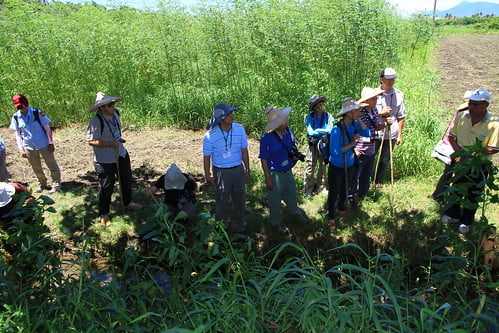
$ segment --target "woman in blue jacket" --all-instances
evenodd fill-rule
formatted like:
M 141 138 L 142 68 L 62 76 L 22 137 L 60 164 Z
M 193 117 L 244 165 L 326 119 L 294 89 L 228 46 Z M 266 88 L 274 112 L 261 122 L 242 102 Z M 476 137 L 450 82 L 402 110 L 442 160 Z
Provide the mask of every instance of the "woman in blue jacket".
M 370 137 L 370 131 L 359 118 L 361 108 L 367 106 L 366 104 L 359 104 L 352 98 L 348 97 L 343 100 L 342 109 L 336 116 L 336 118 L 342 118 L 336 123 L 331 132 L 330 141 L 329 174 L 328 172 L 329 190 L 327 203 L 328 213 L 328 225 L 332 227 L 336 227 L 335 203 L 337 206 L 338 211 L 343 218 L 347 217 L 345 202 L 346 204 L 347 188 L 353 175 L 352 168 L 355 162 L 355 153 L 354 149 L 361 136 L 366 137 Z

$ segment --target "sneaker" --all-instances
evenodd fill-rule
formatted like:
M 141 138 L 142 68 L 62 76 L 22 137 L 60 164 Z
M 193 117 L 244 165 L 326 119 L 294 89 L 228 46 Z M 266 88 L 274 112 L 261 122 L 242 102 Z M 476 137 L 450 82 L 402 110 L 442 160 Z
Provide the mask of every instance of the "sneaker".
M 52 186 L 50 190 L 48 192 L 49 194 L 53 194 L 57 192 L 58 190 L 59 192 L 59 186 Z
M 143 206 L 139 204 L 132 201 L 133 202 L 131 202 L 126 206 L 124 207 L 127 209 L 136 211 L 141 209 L 142 207 Z
M 44 191 L 45 190 L 51 190 L 51 187 L 46 185 L 40 185 L 35 191 L 35 193 L 40 193 Z
M 336 220 L 334 219 L 330 219 L 327 224 L 329 227 L 336 228 Z
M 445 215 L 441 218 L 441 222 L 444 223 L 454 223 L 459 222 L 459 219 L 453 218 L 449 216 Z
M 282 233 L 283 234 L 289 234 L 289 230 L 287 226 L 283 223 L 282 223 L 277 226 L 278 231 Z
M 105 226 L 109 226 L 111 222 L 111 221 L 108 215 L 106 214 L 107 215 L 102 215 L 99 217 L 100 221 L 100 223 L 104 225 Z
M 469 225 L 461 224 L 460 224 L 459 228 L 459 232 L 463 234 L 468 233 L 470 228 Z

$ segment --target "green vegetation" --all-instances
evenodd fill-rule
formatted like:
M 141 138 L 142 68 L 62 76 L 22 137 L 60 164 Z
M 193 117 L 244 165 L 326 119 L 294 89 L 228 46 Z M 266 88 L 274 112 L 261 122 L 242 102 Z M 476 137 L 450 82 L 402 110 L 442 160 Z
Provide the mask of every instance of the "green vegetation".
M 468 17 L 460 18 L 442 19 L 436 21 L 436 31 L 441 35 L 464 34 L 472 34 L 495 33 L 499 32 L 499 17 L 489 16 L 487 17 Z
M 11 110 L 10 95 L 23 92 L 36 105 L 47 111 L 59 126 L 89 120 L 88 111 L 98 90 L 123 97 L 124 122 L 138 126 L 163 125 L 199 129 L 208 121 L 213 105 L 222 100 L 242 107 L 237 119 L 257 138 L 264 126 L 264 106 L 293 106 L 292 129 L 302 129 L 308 96 L 317 93 L 329 96 L 328 108 L 333 114 L 347 94 L 357 98 L 363 85 L 376 86 L 380 68 L 394 66 L 399 74 L 396 86 L 406 93 L 407 120 L 403 145 L 395 151 L 396 187 L 406 190 L 393 193 L 389 185 L 372 192 L 372 197 L 332 234 L 322 218 L 325 195 L 299 200 L 311 220 L 308 224 L 290 221 L 294 239 L 274 235 L 267 224 L 261 171 L 255 170 L 248 192 L 248 221 L 252 238 L 237 238 L 203 211 L 194 230 L 186 230 L 182 224 L 169 221 L 163 206 L 150 205 L 140 212 L 114 218 L 110 229 L 92 223 L 96 198 L 94 188 L 74 186 L 69 192 L 55 194 L 57 213 L 48 207 L 53 203 L 44 197 L 20 210 L 17 222 L 2 231 L 4 258 L 0 263 L 0 326 L 3 331 L 102 331 L 231 332 L 236 328 L 243 332 L 277 331 L 322 332 L 396 331 L 400 332 L 481 331 L 497 327 L 497 289 L 479 246 L 484 233 L 490 230 L 488 215 L 497 198 L 489 193 L 481 204 L 481 220 L 465 237 L 438 223 L 439 207 L 424 193 L 430 193 L 442 166 L 428 155 L 446 125 L 426 112 L 439 104 L 437 73 L 429 61 L 434 44 L 428 17 L 404 21 L 392 16 L 384 1 L 236 1 L 187 11 L 170 6 L 152 14 L 124 8 L 106 11 L 103 7 L 51 4 L 46 6 L 15 0 L 5 0 L 0 22 L 1 83 L 4 90 L 0 105 Z M 207 190 L 199 198 L 207 212 L 214 194 Z M 19 243 L 21 250 L 8 252 L 9 247 Z M 9 114 L 5 112 L 0 121 L 7 125 Z M 120 202 L 115 202 L 111 213 L 119 211 Z M 304 165 L 298 165 L 296 174 L 301 176 Z M 25 213 L 33 220 L 28 227 Z

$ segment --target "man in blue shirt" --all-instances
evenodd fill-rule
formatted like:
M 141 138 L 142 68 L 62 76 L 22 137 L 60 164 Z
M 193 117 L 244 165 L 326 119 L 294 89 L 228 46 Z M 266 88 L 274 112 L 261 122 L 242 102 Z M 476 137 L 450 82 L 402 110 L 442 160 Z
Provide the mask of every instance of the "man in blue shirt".
M 303 220 L 303 214 L 297 205 L 296 186 L 295 180 L 292 169 L 298 159 L 305 160 L 303 154 L 299 153 L 295 145 L 295 139 L 288 125 L 289 115 L 291 111 L 291 106 L 282 110 L 268 106 L 265 111 L 268 121 L 265 131 L 260 141 L 260 152 L 259 156 L 265 177 L 269 207 L 271 225 L 275 227 L 284 234 L 290 233 L 288 227 L 282 222 L 281 205 L 281 200 L 285 202 L 287 207 L 291 213 L 295 215 L 301 220 Z
M 38 194 L 44 190 L 49 190 L 49 193 L 54 193 L 60 188 L 61 182 L 60 170 L 54 155 L 55 149 L 49 124 L 51 121 L 40 109 L 29 107 L 28 99 L 23 95 L 18 94 L 12 97 L 12 102 L 18 111 L 13 116 L 11 120 L 10 128 L 15 131 L 17 144 L 22 157 L 27 158 L 39 182 L 39 187 L 35 190 Z M 47 186 L 47 178 L 44 173 L 41 162 L 42 157 L 51 173 L 52 185 Z
M 243 126 L 234 122 L 234 117 L 233 112 L 239 108 L 230 106 L 225 103 L 219 103 L 214 108 L 212 117 L 207 126 L 207 131 L 204 136 L 203 141 L 203 161 L 205 177 L 207 183 L 215 188 L 215 199 L 216 203 L 215 216 L 217 220 L 223 220 L 226 225 L 228 225 L 228 202 L 231 197 L 233 206 L 233 217 L 232 222 L 235 232 L 242 234 L 246 234 L 245 207 L 245 183 L 249 182 L 250 176 L 250 169 L 247 137 Z

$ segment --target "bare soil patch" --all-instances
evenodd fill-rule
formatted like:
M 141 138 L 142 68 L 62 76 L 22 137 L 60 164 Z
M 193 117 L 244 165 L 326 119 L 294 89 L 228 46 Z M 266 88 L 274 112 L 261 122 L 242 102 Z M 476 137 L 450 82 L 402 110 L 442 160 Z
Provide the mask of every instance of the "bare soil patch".
M 499 34 L 489 34 L 485 35 L 460 35 L 444 36 L 440 39 L 437 54 L 439 71 L 441 78 L 440 87 L 443 97 L 443 105 L 447 108 L 452 109 L 459 105 L 465 91 L 483 88 L 488 90 L 493 95 L 492 109 L 495 109 L 494 104 L 499 98 Z

